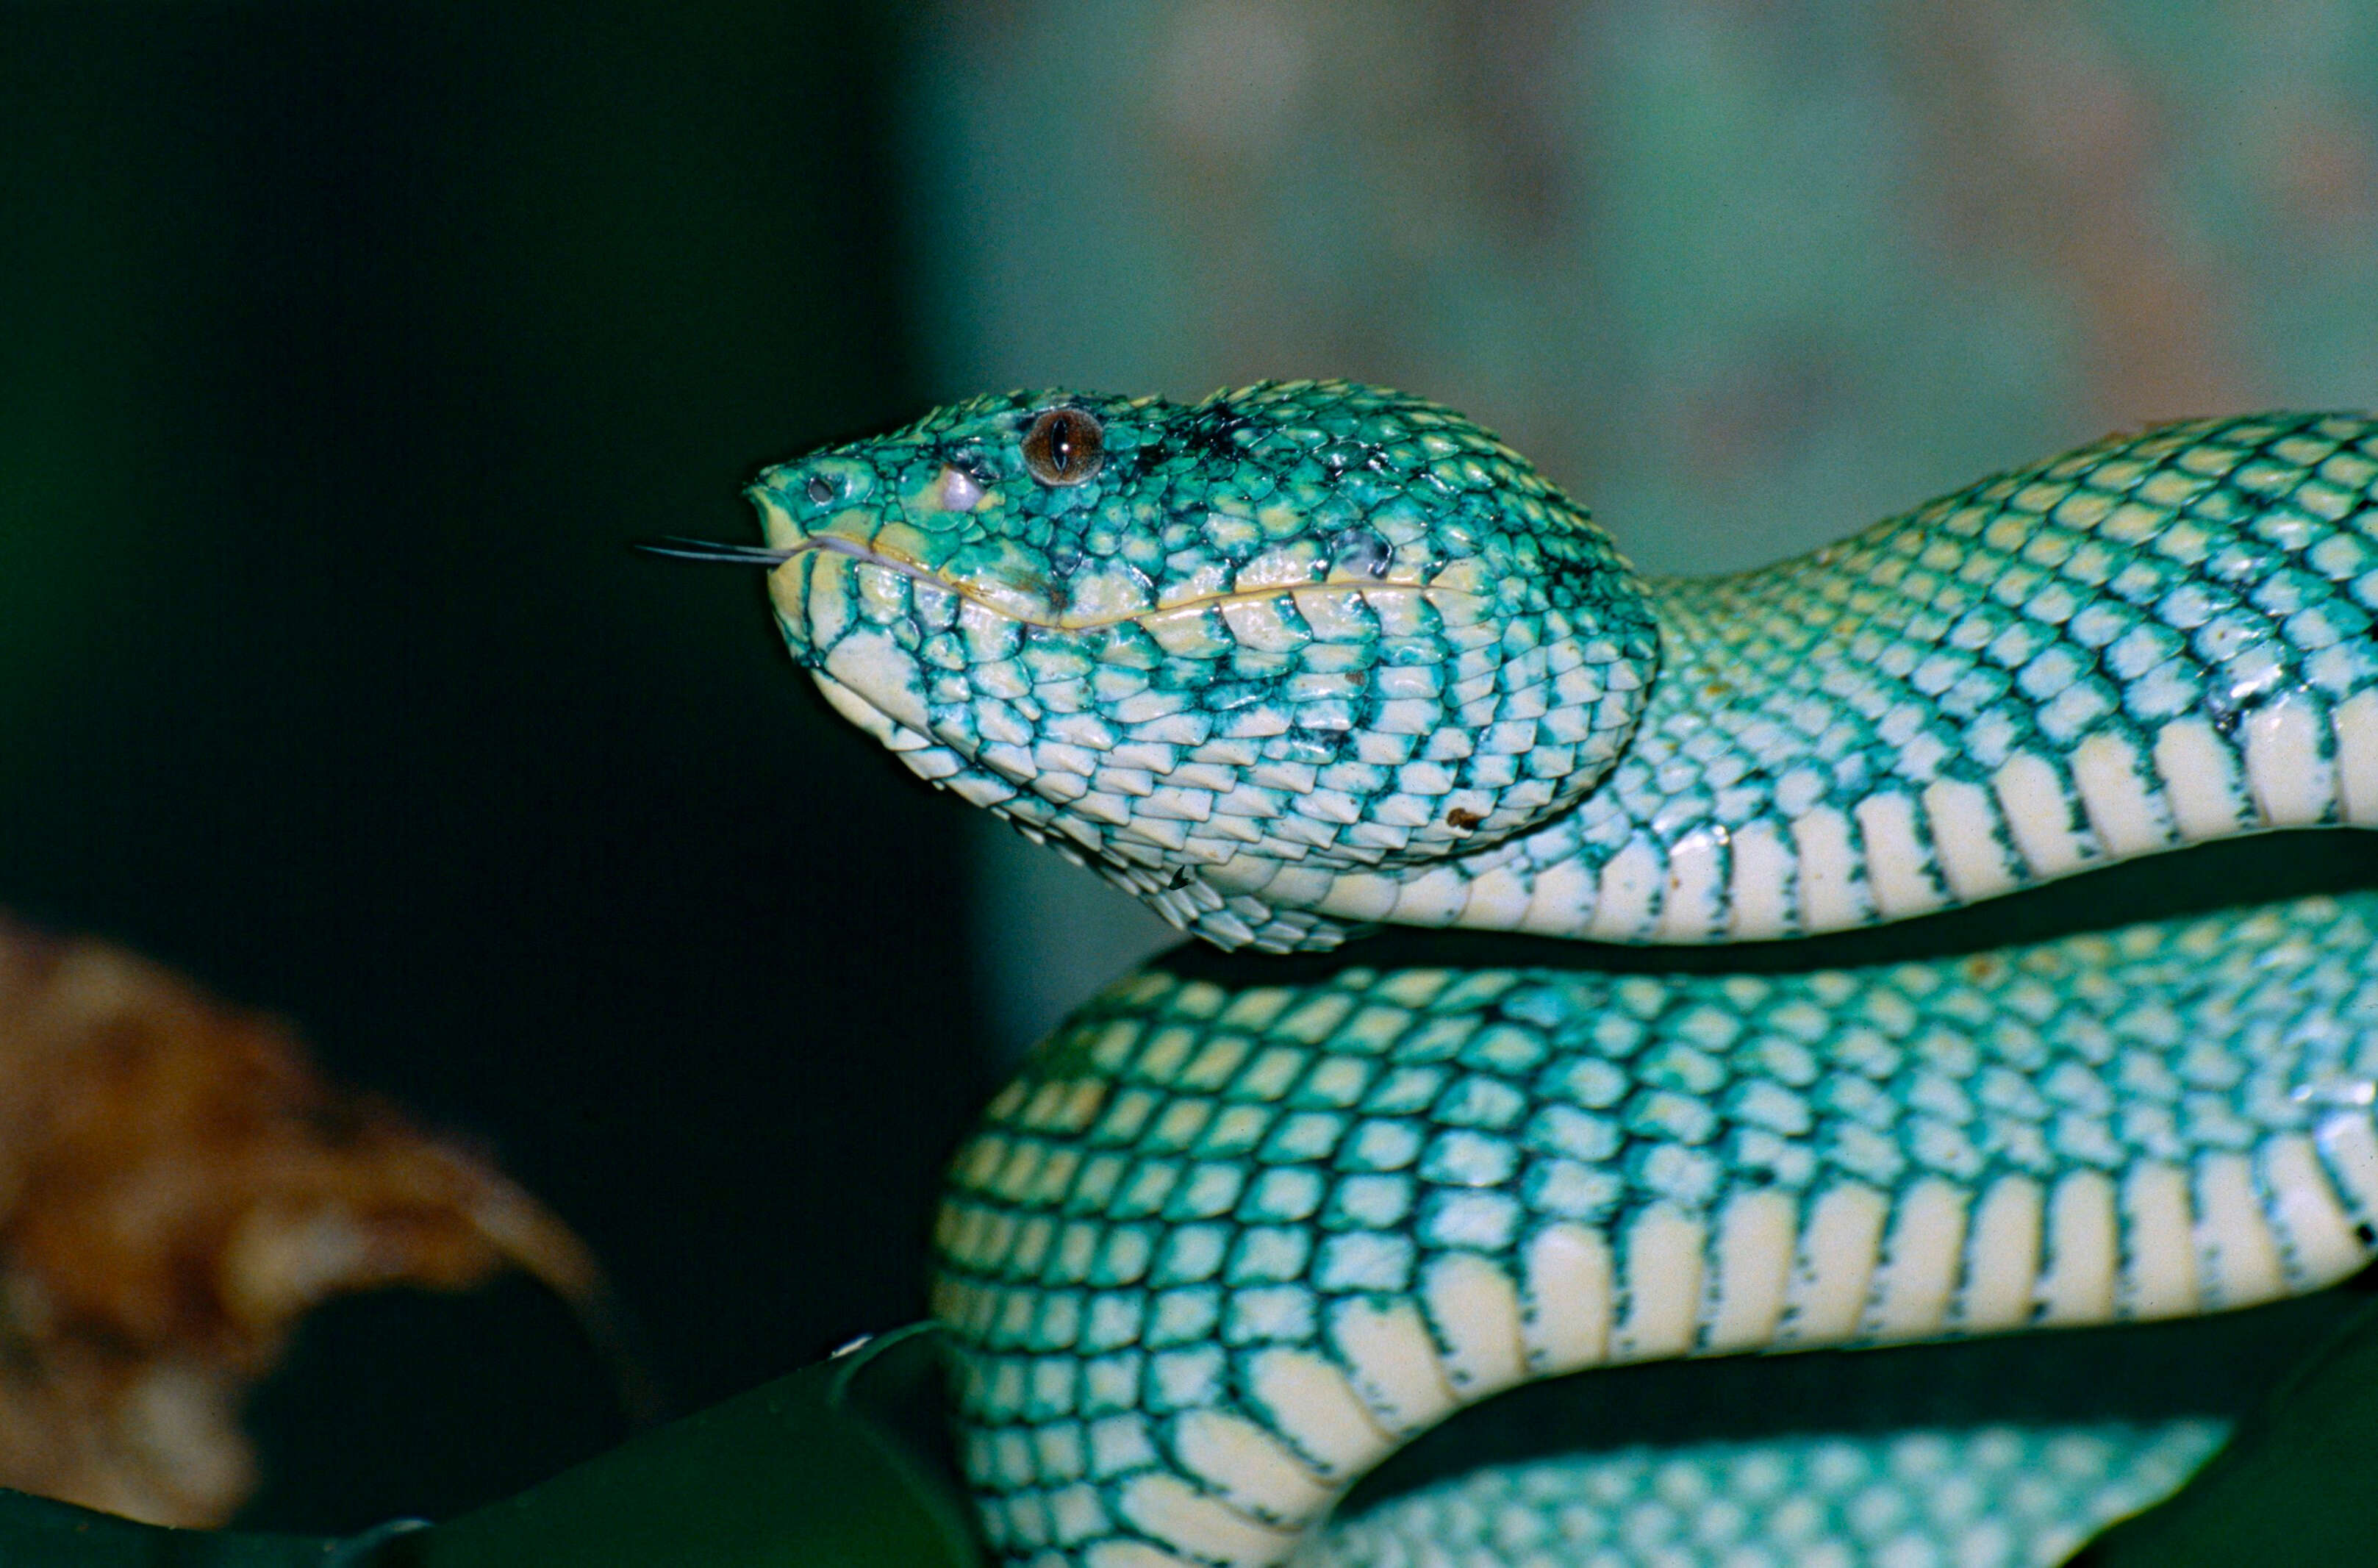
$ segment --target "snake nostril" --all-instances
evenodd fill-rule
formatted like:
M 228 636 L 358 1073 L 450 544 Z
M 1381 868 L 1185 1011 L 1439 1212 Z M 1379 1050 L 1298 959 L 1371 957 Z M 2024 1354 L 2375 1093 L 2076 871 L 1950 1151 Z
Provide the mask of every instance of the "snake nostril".
M 835 501 L 837 492 L 835 485 L 823 476 L 812 476 L 807 482 L 805 492 L 808 499 L 812 504 L 823 506 Z

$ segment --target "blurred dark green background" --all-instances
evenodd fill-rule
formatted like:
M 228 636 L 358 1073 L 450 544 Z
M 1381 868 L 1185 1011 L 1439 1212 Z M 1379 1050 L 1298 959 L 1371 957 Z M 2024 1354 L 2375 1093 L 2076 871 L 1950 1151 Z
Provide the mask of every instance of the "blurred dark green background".
M 1353 375 L 1441 397 L 1501 429 L 1588 501 L 1649 570 L 1737 567 L 1814 543 L 1982 475 L 2146 420 L 2264 407 L 2378 405 L 2378 11 L 2341 0 L 1601 1 L 1479 8 L 1461 0 L 956 0 L 908 8 L 705 0 L 669 6 L 0 1 L 0 907 L 119 938 L 305 1026 L 329 1067 L 487 1149 L 581 1229 L 610 1266 L 677 1408 L 703 1405 L 916 1314 L 935 1165 L 1007 1052 L 1160 936 L 1137 907 L 923 788 L 829 714 L 787 664 L 751 579 L 633 558 L 625 542 L 668 533 L 753 538 L 737 490 L 758 465 L 987 386 L 1065 384 L 1187 395 L 1263 376 Z M 258 1410 L 272 1476 L 256 1522 L 332 1528 L 398 1512 L 452 1513 L 617 1439 L 600 1376 L 554 1307 L 521 1286 L 473 1302 L 364 1300 L 324 1314 Z
M 936 1157 L 979 1092 L 960 961 L 960 824 L 795 681 L 751 574 L 673 568 L 631 555 L 626 541 L 672 532 L 749 537 L 739 487 L 761 464 L 915 411 L 885 105 L 899 39 L 864 7 L 749 3 L 576 5 L 16 6 L 0 12 L 0 902 L 57 928 L 103 933 L 300 1022 L 330 1069 L 483 1146 L 581 1229 L 611 1270 L 676 1407 L 708 1403 L 921 1311 L 921 1241 Z M 476 1303 L 364 1302 L 329 1314 L 262 1409 L 274 1479 L 256 1516 L 300 1526 L 453 1509 L 615 1441 L 620 1428 L 565 1318 L 522 1288 Z

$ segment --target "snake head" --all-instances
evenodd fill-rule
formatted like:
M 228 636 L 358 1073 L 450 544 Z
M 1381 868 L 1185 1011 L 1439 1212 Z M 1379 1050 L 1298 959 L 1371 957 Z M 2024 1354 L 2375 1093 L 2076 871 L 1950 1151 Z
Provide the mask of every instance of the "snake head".
M 1629 569 L 1585 514 L 1517 454 L 1459 415 L 1401 394 L 1343 382 L 1288 382 L 1219 393 L 1198 404 L 1048 392 L 981 397 L 936 410 L 907 428 L 766 470 L 751 488 L 772 549 L 771 595 L 790 647 L 834 705 L 933 782 L 952 788 L 1145 897 L 1170 919 L 1227 946 L 1327 947 L 1343 930 L 1318 911 L 1339 878 L 1381 874 L 1489 847 L 1568 809 L 1622 751 L 1657 658 L 1657 631 Z

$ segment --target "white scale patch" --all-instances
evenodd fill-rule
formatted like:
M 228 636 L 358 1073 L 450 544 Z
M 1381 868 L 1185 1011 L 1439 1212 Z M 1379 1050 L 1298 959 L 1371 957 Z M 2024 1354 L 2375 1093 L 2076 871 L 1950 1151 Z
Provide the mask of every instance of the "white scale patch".
M 1789 1295 L 1787 1314 L 1781 1337 L 1784 1343 L 1805 1345 L 1839 1344 L 1852 1338 L 1867 1305 L 1868 1288 L 1880 1261 L 1881 1236 L 1890 1203 L 1884 1194 L 1860 1184 L 1844 1183 L 1823 1192 L 1815 1202 L 1803 1235 L 1799 1262 Z
M 1681 1356 L 1692 1348 L 1698 1338 L 1705 1230 L 1699 1221 L 1666 1205 L 1656 1205 L 1643 1212 L 1627 1236 L 1625 1279 L 1627 1308 L 1615 1339 L 1616 1359 L 1641 1360 Z
M 1977 783 L 1943 779 L 1928 787 L 1923 798 L 1933 843 L 1950 891 L 1959 902 L 1971 902 L 2013 889 L 2020 883 L 2019 869 L 2010 863 L 2001 838 L 2001 820 L 1988 791 Z
M 2275 1140 L 2264 1152 L 2264 1165 L 2273 1217 L 2285 1242 L 2291 1283 L 2299 1289 L 2318 1288 L 2347 1277 L 2361 1264 L 2365 1250 L 2322 1170 L 2311 1139 L 2296 1136 Z
M 1267 1521 L 1304 1521 L 1327 1505 L 1337 1490 L 1305 1465 L 1273 1435 L 1248 1419 L 1212 1410 L 1191 1410 L 1178 1418 L 1172 1431 L 1173 1451 L 1183 1466 L 1236 1509 Z
M 2347 821 L 2362 826 L 2378 826 L 2378 691 L 2360 691 L 2336 706 L 2333 718 L 2340 800 Z
M 1445 1377 L 1426 1325 L 1413 1302 L 1355 1297 L 1343 1302 L 1331 1321 L 1333 1346 L 1342 1358 L 1357 1391 L 1382 1425 L 1406 1437 L 1432 1425 L 1457 1407 L 1458 1400 Z
M 2123 1204 L 2128 1240 L 2127 1311 L 2142 1320 L 2192 1315 L 2201 1306 L 2194 1227 L 2186 1173 L 2176 1165 L 2144 1162 L 2132 1167 L 2124 1179 Z
M 2204 1274 L 2208 1305 L 2230 1309 L 2272 1299 L 2282 1294 L 2283 1279 L 2278 1247 L 2261 1212 L 2250 1158 L 2240 1154 L 2208 1154 L 2200 1159 L 2197 1168 L 2199 1244 L 2205 1259 Z
M 1968 1192 L 1946 1181 L 1928 1178 L 1904 1194 L 1891 1226 L 1886 1257 L 1866 1332 L 1875 1339 L 1911 1340 L 1932 1336 L 1944 1331 L 1962 1271 Z
M 2073 778 L 2093 831 L 2111 854 L 2121 856 L 2143 854 L 2172 843 L 2175 829 L 2164 802 L 2150 787 L 2143 760 L 2127 738 L 2111 732 L 2087 736 L 2074 750 L 2072 764 Z
M 1342 1485 L 1351 1482 L 1392 1448 L 1394 1441 L 1389 1432 L 1375 1422 L 1339 1367 L 1324 1357 L 1305 1352 L 1275 1350 L 1259 1353 L 1249 1363 L 1249 1391 L 1275 1429 L 1315 1463 L 1320 1473 Z
M 2040 1256 L 2042 1197 L 2038 1185 L 2024 1176 L 2004 1176 L 1984 1191 L 1972 1223 L 1965 1275 L 1967 1281 L 1959 1323 L 1967 1332 L 2002 1331 L 2025 1326 L 2031 1319 Z
M 2287 693 L 2250 713 L 2243 720 L 2246 768 L 2255 804 L 2264 821 L 2275 826 L 2316 826 L 2329 815 L 2336 798 L 2333 773 L 2324 751 L 2326 727 L 2315 699 L 2307 693 Z
M 2114 1311 L 2118 1262 L 2118 1240 L 2113 1184 L 2102 1172 L 2083 1169 L 2062 1176 L 2049 1195 L 2047 1211 L 2048 1269 L 2038 1282 L 2038 1321 L 2048 1325 L 2100 1323 L 2110 1320 Z
M 1713 1300 L 1709 1309 L 1709 1324 L 1701 1347 L 1712 1354 L 1765 1347 L 1774 1342 L 1784 1307 L 1797 1240 L 1796 1206 L 1789 1195 L 1771 1189 L 1741 1193 L 1729 1200 L 1720 1216 Z
M 1531 1369 L 1543 1376 L 1600 1364 L 1608 1358 L 1612 1315 L 1613 1267 L 1608 1245 L 1601 1234 L 1583 1225 L 1565 1223 L 1546 1225 L 1531 1240 L 1526 1252 L 1529 1305 L 1524 1325 Z

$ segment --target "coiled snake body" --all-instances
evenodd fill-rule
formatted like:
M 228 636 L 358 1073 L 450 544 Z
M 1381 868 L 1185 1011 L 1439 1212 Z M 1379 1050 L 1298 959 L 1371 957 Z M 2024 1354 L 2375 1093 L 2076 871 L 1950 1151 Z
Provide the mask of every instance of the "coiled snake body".
M 2222 1438 L 2218 1421 L 2180 1418 L 1825 1435 L 1609 1452 L 1495 1470 L 1412 1494 L 1303 1541 L 1353 1480 L 1455 1408 L 1529 1379 L 1614 1363 L 2192 1315 L 2315 1289 L 2356 1271 L 2378 1236 L 2378 900 L 2349 892 L 1895 959 L 1807 942 L 1674 956 L 1595 947 L 1761 942 L 1892 923 L 2149 852 L 2279 827 L 2378 823 L 2378 424 L 2354 416 L 2277 416 L 2166 427 L 1987 481 L 1793 562 L 1713 580 L 1640 580 L 1577 507 L 1495 439 L 1443 408 L 1363 386 L 1264 384 L 1197 404 L 1037 393 L 979 399 L 766 473 L 755 487 L 783 630 L 832 703 L 919 772 L 1100 871 L 1214 945 L 1318 954 L 1375 922 L 1584 939 L 1159 966 L 1111 987 L 1034 1055 L 957 1158 L 939 1229 L 936 1307 L 962 1347 L 962 1453 L 992 1545 L 1015 1560 L 1118 1567 L 1283 1561 L 2044 1562 L 2176 1486 Z

